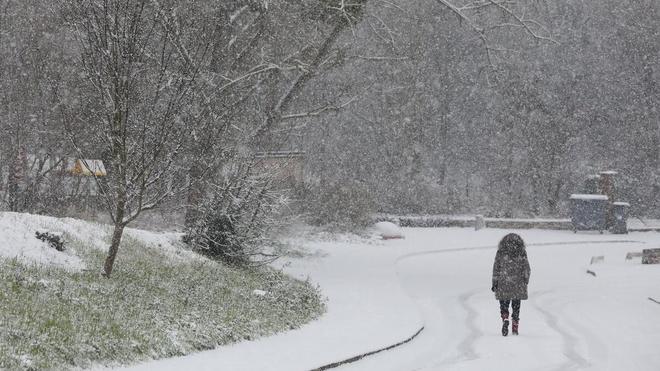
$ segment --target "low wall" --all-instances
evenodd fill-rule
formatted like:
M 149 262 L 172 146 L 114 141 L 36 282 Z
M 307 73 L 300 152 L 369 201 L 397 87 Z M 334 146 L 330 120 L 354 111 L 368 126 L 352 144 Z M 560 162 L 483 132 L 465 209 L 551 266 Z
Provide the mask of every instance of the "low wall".
M 528 220 L 508 219 L 492 219 L 486 218 L 486 227 L 489 228 L 514 229 L 540 229 L 563 230 L 572 230 L 573 226 L 570 220 L 536 220 L 532 219 Z
M 475 228 L 475 218 L 467 216 L 463 217 L 427 215 L 429 216 L 407 215 L 378 215 L 374 217 L 374 222 L 385 221 L 389 221 L 404 227 L 431 228 L 450 227 Z M 517 219 L 495 218 L 485 218 L 485 224 L 486 228 L 512 229 L 541 229 L 564 230 L 572 230 L 573 228 L 570 219 Z

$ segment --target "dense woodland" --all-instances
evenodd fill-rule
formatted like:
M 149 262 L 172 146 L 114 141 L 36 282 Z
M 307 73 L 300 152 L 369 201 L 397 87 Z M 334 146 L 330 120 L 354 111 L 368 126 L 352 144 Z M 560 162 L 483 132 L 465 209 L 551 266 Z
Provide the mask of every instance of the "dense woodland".
M 81 200 L 58 180 L 57 164 L 66 156 L 103 160 L 109 176 L 95 179 L 98 189 L 93 208 L 106 211 L 118 231 L 147 211 L 185 214 L 185 225 L 194 229 L 213 209 L 233 233 L 239 219 L 248 221 L 238 235 L 254 242 L 280 207 L 322 223 L 369 212 L 402 213 L 480 213 L 493 216 L 565 216 L 568 194 L 581 191 L 586 178 L 603 170 L 618 169 L 618 198 L 630 202 L 635 216 L 658 216 L 660 203 L 660 49 L 660 2 L 649 0 L 560 1 L 362 0 L 349 3 L 339 0 L 138 1 L 134 0 L 0 0 L 0 158 L 2 209 L 56 214 Z M 258 166 L 257 153 L 266 151 L 304 151 L 305 182 L 291 187 L 284 198 L 272 176 Z M 29 161 L 33 171 L 21 169 L 20 161 Z
M 320 124 L 310 124 L 308 147 L 316 174 L 344 184 L 347 179 L 359 182 L 374 196 L 378 210 L 393 213 L 484 213 L 495 216 L 566 216 L 568 194 L 581 191 L 585 178 L 604 169 L 619 170 L 618 186 L 621 199 L 631 202 L 635 215 L 657 215 L 660 197 L 659 145 L 660 121 L 658 114 L 660 71 L 659 52 L 660 3 L 652 1 L 610 1 L 588 2 L 567 0 L 552 2 L 534 1 L 526 14 L 544 25 L 555 43 L 519 35 L 494 35 L 492 47 L 506 50 L 489 53 L 470 27 L 434 2 L 417 1 L 402 15 L 396 10 L 383 11 L 382 17 L 391 28 L 392 44 L 369 33 L 371 26 L 361 27 L 362 34 L 346 38 L 346 49 L 357 42 L 355 53 L 386 54 L 403 59 L 350 64 L 330 75 L 326 83 L 344 82 L 343 88 L 359 83 L 365 92 L 357 91 L 359 101 L 336 116 L 323 117 Z

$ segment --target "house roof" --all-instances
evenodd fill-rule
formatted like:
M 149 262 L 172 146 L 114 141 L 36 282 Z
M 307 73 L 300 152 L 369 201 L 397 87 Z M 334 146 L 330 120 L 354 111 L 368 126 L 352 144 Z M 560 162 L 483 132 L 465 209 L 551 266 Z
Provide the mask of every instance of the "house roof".
M 106 176 L 107 172 L 103 163 L 101 160 L 89 159 L 76 159 L 73 165 L 73 167 L 70 171 L 74 174 L 86 176 Z

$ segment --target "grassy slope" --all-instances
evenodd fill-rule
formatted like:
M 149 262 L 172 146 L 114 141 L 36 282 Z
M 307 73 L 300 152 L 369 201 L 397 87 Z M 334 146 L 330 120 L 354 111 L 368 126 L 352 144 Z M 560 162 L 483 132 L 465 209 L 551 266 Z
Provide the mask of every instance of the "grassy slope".
M 77 272 L 26 264 L 13 259 L 0 262 L 0 368 L 29 369 L 86 367 L 93 363 L 118 364 L 147 359 L 176 356 L 294 328 L 319 316 L 324 308 L 317 290 L 307 283 L 294 280 L 272 269 L 236 270 L 208 260 L 173 258 L 133 238 L 127 237 L 123 243 L 112 279 L 100 278 L 97 270 Z M 100 267 L 104 252 L 89 247 L 65 234 L 65 238 L 83 259 L 88 267 Z M 255 289 L 267 291 L 263 297 L 254 293 Z

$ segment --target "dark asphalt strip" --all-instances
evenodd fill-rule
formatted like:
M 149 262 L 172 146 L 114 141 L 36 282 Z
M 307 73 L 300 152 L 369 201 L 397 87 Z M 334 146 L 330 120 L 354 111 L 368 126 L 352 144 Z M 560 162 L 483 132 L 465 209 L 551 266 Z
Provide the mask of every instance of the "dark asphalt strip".
M 416 333 L 407 339 L 398 343 L 373 351 L 355 356 L 351 358 L 319 367 L 310 371 L 321 371 L 330 369 L 342 366 L 348 364 L 353 363 L 367 357 L 386 351 L 390 350 L 410 342 L 416 338 L 425 329 L 422 326 Z

